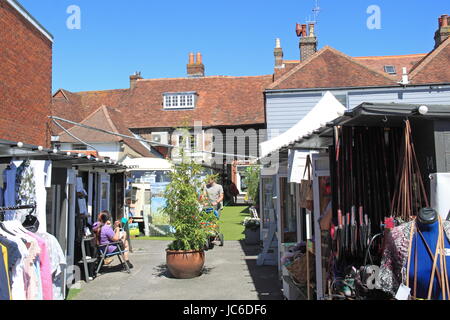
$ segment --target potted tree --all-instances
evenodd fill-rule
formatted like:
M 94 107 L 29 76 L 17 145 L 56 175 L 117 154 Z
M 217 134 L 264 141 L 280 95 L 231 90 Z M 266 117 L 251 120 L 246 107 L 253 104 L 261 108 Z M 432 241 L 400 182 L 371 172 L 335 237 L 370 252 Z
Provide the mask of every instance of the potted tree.
M 201 275 L 205 260 L 205 255 L 204 250 L 207 237 L 207 231 L 202 227 L 204 222 L 208 219 L 208 214 L 202 210 L 199 200 L 199 194 L 203 183 L 199 179 L 202 167 L 186 156 L 184 151 L 181 147 L 179 152 L 181 161 L 174 164 L 174 170 L 170 173 L 171 181 L 167 187 L 165 192 L 166 204 L 164 211 L 170 218 L 170 223 L 175 231 L 174 235 L 175 239 L 168 247 L 166 251 L 166 264 L 171 274 L 176 278 L 184 279 L 193 278 Z

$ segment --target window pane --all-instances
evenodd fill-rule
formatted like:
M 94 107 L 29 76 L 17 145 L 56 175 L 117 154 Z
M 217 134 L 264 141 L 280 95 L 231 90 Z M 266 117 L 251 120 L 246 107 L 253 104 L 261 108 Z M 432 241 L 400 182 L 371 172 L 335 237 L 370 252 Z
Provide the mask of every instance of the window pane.
M 174 106 L 174 107 L 178 106 L 178 96 L 176 95 L 175 94 L 172 98 L 172 106 Z

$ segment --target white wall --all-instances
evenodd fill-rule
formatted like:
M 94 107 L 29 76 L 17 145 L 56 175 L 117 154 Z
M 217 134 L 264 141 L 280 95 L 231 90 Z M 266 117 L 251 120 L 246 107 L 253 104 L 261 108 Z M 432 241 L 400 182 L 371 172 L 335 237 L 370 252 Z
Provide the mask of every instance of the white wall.
M 112 143 L 90 143 L 90 146 L 91 145 L 97 149 L 99 153 L 99 156 L 104 157 L 108 157 L 115 161 L 119 161 L 120 151 L 120 145 L 117 141 Z M 73 144 L 69 143 L 61 143 L 61 150 L 73 150 Z M 88 147 L 87 150 L 92 150 L 92 149 Z
M 365 102 L 372 103 L 391 103 L 414 104 L 432 104 L 450 105 L 450 86 L 446 86 L 433 87 L 427 86 L 416 87 L 368 88 L 344 89 L 329 89 L 335 96 L 347 96 L 347 108 L 351 109 Z M 268 139 L 271 139 L 281 134 L 291 128 L 307 114 L 319 101 L 327 90 L 323 90 L 299 91 L 295 92 L 287 90 L 286 91 L 266 92 L 266 107 L 267 121 Z

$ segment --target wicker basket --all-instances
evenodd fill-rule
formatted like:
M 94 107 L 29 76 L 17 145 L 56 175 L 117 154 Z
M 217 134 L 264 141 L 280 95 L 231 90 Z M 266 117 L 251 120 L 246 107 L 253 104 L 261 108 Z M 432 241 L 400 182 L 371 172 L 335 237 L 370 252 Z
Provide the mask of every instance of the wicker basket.
M 300 284 L 307 284 L 307 273 L 306 254 L 300 254 L 294 259 L 293 263 L 286 267 L 288 271 L 295 281 Z M 315 267 L 314 256 L 310 255 L 309 259 L 309 263 L 310 281 L 315 281 Z

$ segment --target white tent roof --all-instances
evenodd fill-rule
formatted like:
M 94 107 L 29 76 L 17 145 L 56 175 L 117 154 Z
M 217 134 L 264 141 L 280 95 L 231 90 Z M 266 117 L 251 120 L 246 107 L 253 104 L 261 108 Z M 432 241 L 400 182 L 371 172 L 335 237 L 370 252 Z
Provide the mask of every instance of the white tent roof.
M 270 154 L 300 139 L 304 136 L 326 125 L 326 123 L 331 121 L 344 114 L 346 109 L 335 97 L 331 92 L 327 91 L 320 101 L 314 106 L 310 112 L 295 125 L 287 131 L 276 137 L 260 144 L 261 158 L 267 157 Z

